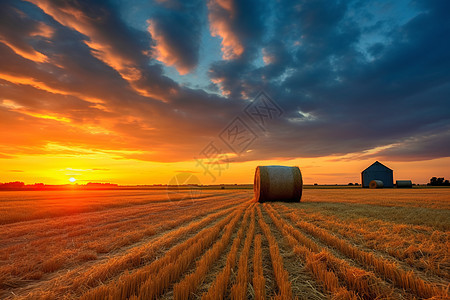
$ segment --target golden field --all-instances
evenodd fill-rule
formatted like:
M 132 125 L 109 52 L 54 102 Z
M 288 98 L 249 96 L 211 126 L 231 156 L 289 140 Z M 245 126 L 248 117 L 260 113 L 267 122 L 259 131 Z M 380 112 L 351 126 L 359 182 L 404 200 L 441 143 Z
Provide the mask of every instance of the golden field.
M 234 189 L 224 189 L 195 191 L 195 197 L 189 198 L 189 191 L 172 191 L 169 198 L 166 190 L 54 191 L 0 192 L 0 299 L 296 299 L 449 299 L 450 273 L 450 189 L 441 188 L 372 190 L 355 188 L 304 189 L 302 203 L 254 203 L 252 190 Z

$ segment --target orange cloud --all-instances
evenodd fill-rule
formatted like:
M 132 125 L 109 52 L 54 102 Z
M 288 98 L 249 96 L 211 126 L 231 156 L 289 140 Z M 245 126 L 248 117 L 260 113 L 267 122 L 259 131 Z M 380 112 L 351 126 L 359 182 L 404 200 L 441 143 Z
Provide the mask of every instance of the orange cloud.
M 231 92 L 224 89 L 222 83 L 226 80 L 223 78 L 212 78 L 211 81 L 212 82 L 217 85 L 219 86 L 221 93 L 223 96 L 227 96 L 231 94 Z
M 116 54 L 113 48 L 109 45 L 100 42 L 93 40 L 95 41 L 85 41 L 86 45 L 93 50 L 91 52 L 93 56 L 102 61 L 108 65 L 112 68 L 119 72 L 119 73 L 125 80 L 130 81 L 135 81 L 141 79 L 142 75 L 139 69 L 130 61 L 121 56 Z
M 55 94 L 67 95 L 71 94 L 69 92 L 54 88 L 51 87 L 44 83 L 37 80 L 33 78 L 27 77 L 17 76 L 6 74 L 4 74 L 0 73 L 0 79 L 11 82 L 11 83 L 25 85 L 29 85 L 38 89 Z
M 40 63 L 47 62 L 48 59 L 47 56 L 37 51 L 30 47 L 26 47 L 29 48 L 25 50 L 20 48 L 5 40 L 0 38 L 0 42 L 6 45 L 18 55 L 30 60 Z
M 71 122 L 70 119 L 56 115 L 55 114 L 51 115 L 36 113 L 25 111 L 21 111 L 21 110 L 17 112 L 19 112 L 33 117 L 38 118 L 52 120 L 68 123 Z
M 30 36 L 35 37 L 33 36 L 43 37 L 48 39 L 52 38 L 54 33 L 54 29 L 50 26 L 44 23 L 40 22 L 38 26 L 35 29 L 35 31 L 31 32 Z
M 165 36 L 158 31 L 155 22 L 151 20 L 148 21 L 149 27 L 148 25 L 148 30 L 152 37 L 156 42 L 156 46 L 154 47 L 155 53 L 155 58 L 168 66 L 173 66 L 176 68 L 180 75 L 184 75 L 190 72 L 191 68 L 185 65 L 181 59 L 176 55 L 176 51 L 171 46 L 166 39 Z
M 90 124 L 84 124 L 73 122 L 66 116 L 57 113 L 41 112 L 33 111 L 24 107 L 16 108 L 20 105 L 14 105 L 13 109 L 10 101 L 9 102 L 0 104 L 0 130 L 2 134 L 0 137 L 0 153 L 13 153 L 16 155 L 39 155 L 57 153 L 73 154 L 71 150 L 73 147 L 93 151 L 92 149 L 109 149 L 113 147 L 118 150 L 127 146 L 119 141 L 112 141 L 115 135 L 103 132 L 93 132 Z M 67 148 L 51 148 L 50 146 L 56 144 L 63 145 Z
M 89 3 L 65 2 L 59 2 L 55 5 L 52 1 L 46 0 L 27 0 L 37 6 L 62 25 L 70 28 L 82 34 L 87 37 L 84 42 L 90 49 L 91 55 L 93 56 L 116 71 L 129 85 L 134 92 L 141 96 L 165 102 L 167 101 L 167 93 L 172 87 L 176 86 L 172 80 L 166 77 L 162 77 L 159 66 L 153 66 L 149 64 L 149 56 L 151 53 L 144 48 L 133 35 L 135 32 L 123 25 L 106 11 L 98 7 L 90 7 Z M 97 10 L 98 16 L 94 19 L 85 10 L 93 11 Z M 45 29 L 40 29 L 41 34 L 45 34 Z M 182 73 L 185 69 L 180 69 Z M 110 33 L 114 31 L 114 35 Z
M 4 107 L 9 109 L 9 110 L 17 112 L 37 118 L 53 120 L 57 120 L 56 121 L 69 123 L 71 121 L 68 118 L 59 116 L 56 114 L 44 114 L 33 112 L 31 112 L 27 110 L 22 106 L 11 100 L 5 99 L 4 99 L 0 105 Z
M 91 104 L 90 107 L 95 108 L 101 110 L 105 112 L 113 112 L 106 105 L 105 101 L 103 100 L 76 92 L 69 91 L 51 87 L 43 82 L 42 82 L 30 77 L 14 76 L 16 75 L 4 74 L 0 73 L 0 80 L 4 80 L 17 85 L 27 85 L 37 89 L 57 95 L 61 95 L 65 96 L 68 95 L 76 97 Z M 8 99 L 3 99 L 3 106 L 13 108 L 13 106 L 18 104 Z
M 1 18 L 6 20 L 1 24 L 0 35 L 0 43 L 2 43 L 8 47 L 16 54 L 26 59 L 39 63 L 48 62 L 48 57 L 42 53 L 34 49 L 32 44 L 28 44 L 30 40 L 50 39 L 54 33 L 54 29 L 45 23 L 32 20 L 25 14 L 18 9 L 14 9 L 8 16 L 2 16 Z M 17 26 L 13 25 L 17 22 Z
M 262 50 L 263 56 L 263 60 L 265 65 L 268 65 L 274 62 L 275 58 L 271 55 L 270 54 L 266 49 L 264 49 Z
M 102 34 L 91 22 L 96 21 L 85 15 L 82 11 L 72 7 L 58 7 L 45 0 L 28 0 L 39 7 L 47 14 L 53 17 L 58 22 L 63 25 L 72 28 L 90 38 L 85 43 L 91 50 L 92 55 L 114 69 L 127 81 L 134 81 L 139 80 L 142 76 L 141 72 L 135 62 L 131 59 L 126 57 L 120 53 L 111 45 L 106 41 Z
M 230 21 L 234 15 L 234 9 L 233 4 L 231 0 L 212 0 L 208 2 L 209 15 L 210 29 L 212 36 L 218 36 L 222 38 L 221 46 L 222 45 L 221 51 L 223 59 L 227 60 L 239 58 L 244 51 L 244 47 L 238 37 L 232 29 Z

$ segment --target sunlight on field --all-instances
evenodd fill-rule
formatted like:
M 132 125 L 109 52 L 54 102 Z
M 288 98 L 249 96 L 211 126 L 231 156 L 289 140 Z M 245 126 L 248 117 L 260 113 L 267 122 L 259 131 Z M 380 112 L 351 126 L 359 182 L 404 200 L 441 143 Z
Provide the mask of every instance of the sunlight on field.
M 278 296 L 283 299 L 295 297 L 311 299 L 327 299 L 333 296 L 348 299 L 357 297 L 367 299 L 380 298 L 410 299 L 414 298 L 448 297 L 450 270 L 448 251 L 450 232 L 449 189 L 369 190 L 359 189 L 305 189 L 301 203 L 254 203 L 252 190 L 202 190 L 195 199 L 188 198 L 189 191 L 170 194 L 169 199 L 165 190 L 65 191 L 0 192 L 0 298 L 51 299 L 67 298 L 96 299 L 155 299 L 216 299 L 221 298 L 260 299 Z
M 379 190 L 355 188 L 353 189 L 340 188 L 336 189 L 329 189 L 325 190 L 317 189 L 304 189 L 305 196 L 301 202 L 332 202 L 354 204 L 364 204 L 391 207 L 418 207 L 442 209 L 450 209 L 450 190 L 445 188 L 443 189 L 438 188 L 406 189 L 377 189 Z

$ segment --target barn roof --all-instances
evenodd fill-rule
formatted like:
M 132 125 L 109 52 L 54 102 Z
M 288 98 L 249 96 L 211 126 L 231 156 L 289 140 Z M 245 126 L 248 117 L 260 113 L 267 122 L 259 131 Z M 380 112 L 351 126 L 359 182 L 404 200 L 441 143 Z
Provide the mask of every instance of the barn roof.
M 393 170 L 384 165 L 378 161 L 375 162 L 367 168 L 361 172 L 364 172 L 372 168 L 377 168 L 382 167 L 388 170 L 393 171 Z

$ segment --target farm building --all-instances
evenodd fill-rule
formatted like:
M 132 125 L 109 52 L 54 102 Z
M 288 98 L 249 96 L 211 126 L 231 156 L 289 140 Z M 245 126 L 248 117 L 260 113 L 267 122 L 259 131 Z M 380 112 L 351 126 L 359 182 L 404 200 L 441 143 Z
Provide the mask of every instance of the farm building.
M 369 183 L 373 180 L 378 180 L 383 182 L 383 187 L 387 188 L 391 188 L 394 186 L 393 181 L 393 170 L 389 168 L 377 161 L 374 163 L 366 169 L 361 173 L 362 181 L 362 186 L 363 188 L 367 188 L 369 187 Z

